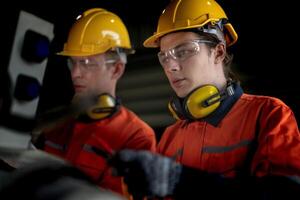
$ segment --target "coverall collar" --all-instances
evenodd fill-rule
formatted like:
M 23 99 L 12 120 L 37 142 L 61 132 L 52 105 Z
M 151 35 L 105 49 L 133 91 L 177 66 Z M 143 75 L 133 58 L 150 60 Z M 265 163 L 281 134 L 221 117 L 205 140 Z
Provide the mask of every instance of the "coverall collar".
M 223 100 L 217 110 L 212 113 L 212 114 L 205 118 L 203 120 L 216 127 L 219 123 L 226 115 L 241 96 L 243 93 L 243 91 L 241 87 L 238 83 L 233 83 L 234 93 L 234 95 L 230 96 L 229 96 Z

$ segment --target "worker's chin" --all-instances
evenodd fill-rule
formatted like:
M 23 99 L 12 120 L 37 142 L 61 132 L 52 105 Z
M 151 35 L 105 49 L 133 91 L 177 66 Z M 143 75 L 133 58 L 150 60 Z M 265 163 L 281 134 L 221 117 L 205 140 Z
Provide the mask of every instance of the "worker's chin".
M 79 91 L 77 92 L 76 90 L 74 97 L 82 98 L 91 97 L 97 96 L 99 93 L 93 91 L 81 90 L 83 91 Z
M 74 95 L 74 98 L 80 98 L 86 96 L 87 96 L 87 92 L 81 91 L 76 91 Z
M 175 90 L 176 95 L 181 98 L 183 98 L 187 96 L 188 92 L 189 91 L 181 90 Z

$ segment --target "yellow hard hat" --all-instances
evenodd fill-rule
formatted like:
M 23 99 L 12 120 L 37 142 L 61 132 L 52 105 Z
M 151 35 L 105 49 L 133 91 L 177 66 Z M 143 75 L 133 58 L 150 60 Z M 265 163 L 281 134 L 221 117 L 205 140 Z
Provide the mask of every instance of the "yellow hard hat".
M 69 33 L 67 42 L 64 45 L 63 51 L 58 53 L 58 55 L 69 56 L 88 56 L 103 53 L 110 49 L 119 48 L 127 49 L 129 53 L 134 50 L 132 49 L 128 32 L 123 22 L 118 16 L 113 13 L 101 8 L 94 8 L 86 11 L 81 15 L 73 25 Z
M 182 30 L 202 27 L 208 24 L 214 25 L 218 24 L 221 20 L 226 22 L 223 25 L 223 31 L 227 46 L 234 44 L 237 40 L 238 36 L 231 24 L 227 22 L 228 19 L 225 13 L 219 4 L 214 0 L 172 0 L 170 3 L 162 13 L 160 17 L 158 22 L 157 31 L 143 43 L 145 47 L 157 47 L 159 46 L 158 42 L 161 37 L 169 33 Z

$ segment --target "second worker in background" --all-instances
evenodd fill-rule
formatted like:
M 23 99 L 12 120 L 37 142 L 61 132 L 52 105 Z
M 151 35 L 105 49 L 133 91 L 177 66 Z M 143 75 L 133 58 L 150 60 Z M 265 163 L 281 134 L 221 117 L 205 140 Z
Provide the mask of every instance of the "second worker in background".
M 88 107 L 79 115 L 71 118 L 65 122 L 57 125 L 55 128 L 45 131 L 38 140 L 40 148 L 48 152 L 59 156 L 69 161 L 81 169 L 102 187 L 124 194 L 124 190 L 120 177 L 115 177 L 111 176 L 110 169 L 106 163 L 104 152 L 111 153 L 111 150 L 118 151 L 122 149 L 148 150 L 155 151 L 156 145 L 156 141 L 154 131 L 136 115 L 125 107 L 121 105 L 120 100 L 116 95 L 116 88 L 118 81 L 124 72 L 128 54 L 133 53 L 127 29 L 121 19 L 113 13 L 101 8 L 94 8 L 86 11 L 76 20 L 71 29 L 63 50 L 59 55 L 68 56 L 68 63 L 75 92 L 73 100 L 78 106 L 83 101 L 82 105 Z M 91 106 L 86 106 L 84 100 L 90 103 L 94 101 Z

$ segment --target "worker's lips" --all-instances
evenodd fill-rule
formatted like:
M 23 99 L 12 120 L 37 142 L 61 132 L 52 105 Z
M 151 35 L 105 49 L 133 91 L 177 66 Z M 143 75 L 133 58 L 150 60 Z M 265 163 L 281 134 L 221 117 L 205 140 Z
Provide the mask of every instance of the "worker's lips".
M 82 85 L 74 85 L 74 89 L 76 92 L 84 90 L 86 87 Z
M 185 78 L 176 78 L 178 79 L 173 79 L 172 81 L 172 85 L 177 88 L 180 87 L 182 87 L 185 81 Z

